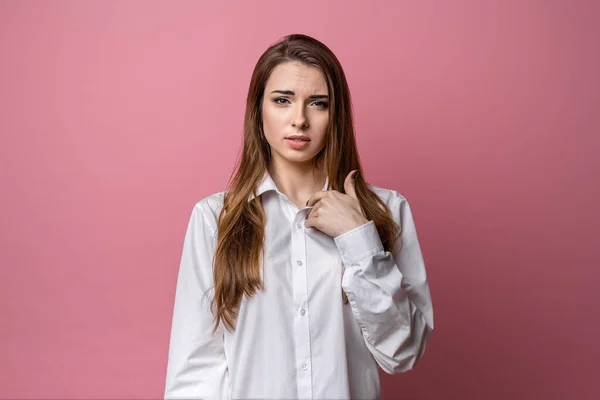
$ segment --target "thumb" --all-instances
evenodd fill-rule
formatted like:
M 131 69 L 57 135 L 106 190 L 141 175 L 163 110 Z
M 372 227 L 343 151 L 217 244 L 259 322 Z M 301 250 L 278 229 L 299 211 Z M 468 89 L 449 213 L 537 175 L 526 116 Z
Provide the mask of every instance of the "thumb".
M 344 189 L 346 194 L 354 198 L 355 199 L 357 199 L 355 188 L 355 174 L 358 175 L 359 170 L 352 170 L 347 176 L 344 182 Z

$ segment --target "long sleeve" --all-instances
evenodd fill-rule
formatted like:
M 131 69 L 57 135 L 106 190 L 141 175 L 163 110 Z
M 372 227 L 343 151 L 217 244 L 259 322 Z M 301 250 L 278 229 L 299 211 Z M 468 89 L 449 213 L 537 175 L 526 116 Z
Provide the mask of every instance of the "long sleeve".
M 427 340 L 433 329 L 433 309 L 425 267 L 415 228 L 414 222 L 409 205 L 405 198 L 394 191 L 392 214 L 396 223 L 403 227 L 392 252 L 384 251 L 373 220 L 334 238 L 344 265 L 342 287 L 347 295 L 353 313 L 362 330 L 364 341 L 378 364 L 386 373 L 391 374 L 408 371 L 414 367 L 424 354 Z
M 172 321 L 164 399 L 173 398 L 230 399 L 229 375 L 223 345 L 223 329 L 221 325 L 215 334 L 211 334 L 213 319 L 210 309 L 210 297 L 208 292 L 212 285 L 212 263 L 215 241 L 215 229 L 209 217 L 208 205 L 203 205 L 201 201 L 194 207 L 186 232 L 178 275 Z

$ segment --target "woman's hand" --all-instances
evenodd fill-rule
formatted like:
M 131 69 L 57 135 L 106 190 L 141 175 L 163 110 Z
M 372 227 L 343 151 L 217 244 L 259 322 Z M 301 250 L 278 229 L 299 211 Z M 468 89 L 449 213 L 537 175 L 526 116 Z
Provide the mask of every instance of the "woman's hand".
M 306 205 L 313 206 L 306 219 L 305 224 L 307 228 L 314 227 L 326 234 L 332 237 L 336 237 L 357 227 L 369 222 L 362 211 L 355 190 L 355 179 L 352 170 L 347 176 L 344 183 L 345 194 L 335 190 L 329 190 L 320 192 L 310 197 Z

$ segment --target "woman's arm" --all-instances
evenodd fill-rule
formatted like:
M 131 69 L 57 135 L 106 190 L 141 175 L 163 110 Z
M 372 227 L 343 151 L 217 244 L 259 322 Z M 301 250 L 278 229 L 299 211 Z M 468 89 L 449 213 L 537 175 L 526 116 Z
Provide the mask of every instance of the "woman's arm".
M 389 374 L 404 372 L 413 368 L 424 354 L 427 340 L 433 329 L 433 308 L 423 259 L 409 205 L 405 198 L 394 191 L 394 205 L 391 209 L 394 220 L 403 228 L 392 252 L 385 252 L 373 221 L 367 223 L 334 238 L 336 244 L 341 254 L 344 265 L 342 287 L 346 294 L 356 319 L 362 329 L 365 342 L 380 367 Z
M 221 325 L 215 334 L 211 334 L 213 323 L 208 292 L 212 285 L 212 263 L 215 241 L 215 228 L 211 222 L 208 206 L 201 201 L 194 208 L 186 231 L 177 282 L 172 322 L 164 399 L 175 398 L 230 399 L 230 393 L 228 369 L 223 346 L 223 329 Z

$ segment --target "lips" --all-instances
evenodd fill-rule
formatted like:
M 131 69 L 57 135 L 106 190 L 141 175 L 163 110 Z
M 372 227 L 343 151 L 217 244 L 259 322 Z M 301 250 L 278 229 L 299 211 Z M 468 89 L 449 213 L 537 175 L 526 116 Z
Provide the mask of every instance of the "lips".
M 307 137 L 302 135 L 294 135 L 286 137 L 287 140 L 300 141 L 309 141 L 311 140 Z
M 310 140 L 298 139 L 287 138 L 286 141 L 289 146 L 293 149 L 298 150 L 304 149 L 309 147 L 310 143 Z

